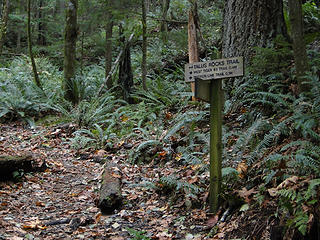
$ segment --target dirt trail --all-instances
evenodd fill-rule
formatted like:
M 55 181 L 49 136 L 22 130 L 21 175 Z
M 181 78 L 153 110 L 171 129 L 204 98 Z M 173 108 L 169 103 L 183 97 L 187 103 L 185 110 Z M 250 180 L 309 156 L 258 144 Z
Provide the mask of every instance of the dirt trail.
M 151 182 L 165 172 L 171 171 L 168 166 L 156 168 L 149 166 L 142 167 L 129 165 L 126 159 L 126 154 L 120 152 L 115 155 L 110 154 L 108 157 L 119 164 L 123 173 L 123 195 L 125 199 L 125 204 L 121 210 L 110 216 L 101 216 L 100 210 L 95 206 L 99 187 L 99 180 L 103 167 L 91 153 L 81 158 L 70 147 L 68 143 L 68 133 L 62 129 L 56 128 L 51 129 L 39 127 L 33 130 L 24 128 L 21 124 L 13 124 L 9 125 L 0 125 L 0 155 L 19 155 L 31 152 L 36 162 L 45 159 L 48 168 L 44 171 L 25 175 L 20 182 L 0 182 L 0 239 L 128 239 L 143 235 L 155 239 L 183 239 L 187 236 L 195 236 L 189 239 L 204 239 L 206 232 L 200 233 L 207 228 L 199 223 L 206 219 L 205 212 L 201 210 L 190 210 L 181 215 L 181 206 L 170 206 L 166 196 L 160 196 L 153 190 L 140 183 Z

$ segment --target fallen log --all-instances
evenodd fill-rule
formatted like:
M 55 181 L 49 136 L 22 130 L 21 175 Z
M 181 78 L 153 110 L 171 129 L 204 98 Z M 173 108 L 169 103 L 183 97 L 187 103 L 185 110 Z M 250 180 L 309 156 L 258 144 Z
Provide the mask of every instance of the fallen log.
M 0 180 L 5 180 L 12 179 L 13 177 L 13 173 L 16 171 L 21 171 L 21 169 L 24 173 L 29 172 L 41 170 L 45 167 L 45 163 L 44 162 L 40 165 L 42 166 L 37 166 L 34 163 L 32 155 L 13 156 L 1 155 L 0 156 Z
M 32 157 L 31 155 L 17 156 L 5 156 L 1 155 L 0 158 L 0 177 L 1 179 L 5 179 L 12 178 L 12 174 L 13 172 L 18 170 L 22 170 L 26 172 L 32 171 L 33 168 L 32 163 Z
M 114 164 L 110 163 L 107 163 L 104 172 L 102 176 L 102 182 L 100 190 L 100 194 L 98 204 L 98 206 L 103 214 L 111 214 L 122 205 L 121 183 L 121 173 L 119 169 Z

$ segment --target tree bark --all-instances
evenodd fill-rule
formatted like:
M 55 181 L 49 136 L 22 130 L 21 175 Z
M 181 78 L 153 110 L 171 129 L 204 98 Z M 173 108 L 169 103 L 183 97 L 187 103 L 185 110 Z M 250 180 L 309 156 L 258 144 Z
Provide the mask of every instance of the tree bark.
M 296 75 L 298 83 L 299 92 L 308 91 L 309 87 L 307 83 L 305 83 L 307 79 L 304 77 L 306 73 L 309 69 L 309 67 L 306 49 L 306 45 L 303 36 L 304 36 L 303 25 L 302 4 L 301 0 L 288 0 L 289 13 L 289 17 L 291 25 L 291 34 L 293 42 L 293 48 L 296 72 Z
M 9 0 L 5 0 L 4 4 L 3 2 L 2 20 L 1 18 L 0 29 L 0 57 L 2 54 L 3 46 L 5 41 L 7 30 L 8 21 L 9 11 Z
M 287 32 L 283 12 L 283 1 L 275 0 L 227 0 L 225 3 L 223 27 L 223 42 L 222 51 L 223 57 L 230 57 L 243 56 L 246 64 L 248 64 L 254 53 L 253 47 L 266 47 L 270 45 L 275 37 L 280 34 L 286 36 Z
M 102 182 L 100 190 L 100 194 L 98 204 L 98 206 L 104 214 L 112 214 L 114 210 L 120 207 L 122 203 L 121 184 L 121 173 L 118 168 L 114 165 L 110 163 L 106 165 L 104 172 L 102 176 Z
M 65 94 L 64 96 L 66 100 L 71 101 L 74 105 L 79 102 L 79 98 L 73 86 L 74 76 L 75 78 L 76 58 L 76 51 L 77 29 L 78 31 L 77 22 L 77 14 L 78 0 L 68 0 L 66 8 L 66 22 L 64 42 L 64 88 Z
M 198 47 L 197 28 L 197 9 L 196 0 L 195 2 L 194 0 L 193 5 L 189 11 L 188 30 L 188 47 L 189 59 L 189 63 L 199 62 L 199 52 Z M 191 84 L 191 88 L 193 94 L 195 91 L 195 83 L 193 82 Z M 195 100 L 194 96 L 191 100 Z
M 113 84 L 112 83 L 112 76 L 107 79 L 112 67 L 112 46 L 113 26 L 112 14 L 111 10 L 112 6 L 112 2 L 113 1 L 109 0 L 107 4 L 106 19 L 106 39 L 105 66 L 105 71 L 106 83 L 107 89 L 108 89 L 112 88 Z
M 163 0 L 162 7 L 162 16 L 160 28 L 162 38 L 163 42 L 167 43 L 168 26 L 167 19 L 167 15 L 170 5 L 170 0 Z
M 119 80 L 118 82 L 120 86 L 122 91 L 123 99 L 129 103 L 132 103 L 132 99 L 130 98 L 130 94 L 132 90 L 133 84 L 133 74 L 131 64 L 131 53 L 130 49 L 131 45 L 130 41 L 126 42 L 125 37 L 123 33 L 123 28 L 121 23 L 119 27 L 120 42 L 122 43 L 123 51 L 123 53 L 120 59 L 119 68 Z
M 0 179 L 3 180 L 11 179 L 13 177 L 12 173 L 15 171 L 22 170 L 25 172 L 29 172 L 39 170 L 45 168 L 45 163 L 43 162 L 40 167 L 40 169 L 38 166 L 34 166 L 33 161 L 33 159 L 31 155 L 17 156 L 6 156 L 0 155 Z
M 147 90 L 146 80 L 147 72 L 147 28 L 146 11 L 146 7 L 145 0 L 141 0 L 142 2 L 142 31 L 143 29 L 142 38 L 143 38 L 142 45 L 142 61 L 141 65 L 142 71 L 142 81 L 143 89 L 146 90 Z
M 122 90 L 123 99 L 129 103 L 132 103 L 132 100 L 130 96 L 132 90 L 133 84 L 133 76 L 131 64 L 131 57 L 130 44 L 126 43 L 124 47 L 124 52 L 122 58 L 120 62 L 119 73 L 119 85 L 121 86 Z
M 37 86 L 42 89 L 42 87 L 37 70 L 36 64 L 34 58 L 32 48 L 31 23 L 31 2 L 32 1 L 28 0 L 27 4 L 27 28 L 28 46 L 29 54 L 32 65 L 33 75 L 34 73 L 34 79 Z
M 39 1 L 38 18 L 38 45 L 44 46 L 46 45 L 45 30 L 45 23 L 43 11 L 43 0 L 41 0 Z

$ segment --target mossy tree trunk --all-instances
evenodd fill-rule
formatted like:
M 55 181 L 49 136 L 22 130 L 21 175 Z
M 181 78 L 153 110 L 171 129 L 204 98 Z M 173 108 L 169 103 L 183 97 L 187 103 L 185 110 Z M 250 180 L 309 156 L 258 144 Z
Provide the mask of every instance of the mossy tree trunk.
M 112 44 L 113 28 L 114 22 L 113 24 L 112 5 L 113 4 L 112 0 L 108 0 L 107 2 L 106 17 L 106 27 L 105 29 L 106 33 L 105 58 L 105 77 L 107 78 L 111 70 L 112 66 Z M 107 89 L 108 89 L 112 88 L 113 84 L 112 77 L 109 77 L 106 82 Z
M 122 173 L 119 171 L 119 167 L 118 167 L 113 163 L 111 162 L 106 165 L 102 178 L 98 204 L 98 206 L 104 214 L 111 214 L 122 205 L 121 181 L 121 177 Z
M 142 45 L 142 61 L 141 65 L 142 71 L 142 81 L 143 89 L 146 90 L 147 90 L 146 80 L 147 72 L 147 25 L 146 14 L 147 16 L 146 4 L 145 0 L 141 0 L 142 8 L 142 31 L 143 29 L 142 36 L 143 40 Z
M 32 1 L 28 0 L 27 5 L 27 28 L 28 46 L 29 54 L 32 66 L 33 73 L 34 75 L 34 79 L 37 86 L 42 89 L 42 87 L 37 70 L 36 64 L 34 58 L 32 48 L 32 44 L 31 27 L 31 2 Z
M 43 5 L 43 0 L 39 0 L 38 17 L 38 37 L 37 41 L 38 45 L 44 46 L 46 45 L 45 28 L 44 11 L 45 7 Z
M 78 0 L 68 0 L 66 7 L 66 21 L 64 41 L 64 95 L 65 99 L 72 102 L 74 105 L 78 103 L 79 99 L 78 95 L 74 86 L 74 82 L 76 65 L 76 45 L 78 28 L 77 25 L 77 14 Z
M 167 42 L 168 27 L 167 18 L 168 12 L 170 5 L 170 0 L 163 0 L 162 3 L 162 16 L 160 28 L 162 38 L 163 42 Z
M 9 10 L 9 0 L 5 0 L 3 3 L 2 20 L 1 18 L 0 29 L 0 55 L 2 55 L 3 45 L 4 45 L 7 29 L 8 22 Z
M 291 25 L 291 36 L 293 41 L 294 59 L 295 61 L 296 75 L 298 83 L 299 92 L 303 92 L 308 90 L 310 88 L 306 82 L 307 79 L 304 77 L 306 73 L 309 69 L 309 67 L 306 49 L 306 45 L 304 40 L 303 21 L 302 8 L 302 4 L 301 0 L 288 0 L 289 13 L 289 17 Z

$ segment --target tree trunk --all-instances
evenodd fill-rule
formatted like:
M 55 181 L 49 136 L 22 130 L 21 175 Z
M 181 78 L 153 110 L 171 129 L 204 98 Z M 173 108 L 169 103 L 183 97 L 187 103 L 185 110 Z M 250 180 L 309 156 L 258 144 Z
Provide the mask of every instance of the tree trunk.
M 125 42 L 125 38 L 123 34 L 123 29 L 121 23 L 119 26 L 120 42 L 122 43 L 122 47 L 124 48 L 122 57 L 121 58 L 119 65 L 119 82 L 118 82 L 121 87 L 123 98 L 126 101 L 130 103 L 132 102 L 132 99 L 130 98 L 130 94 L 132 90 L 133 82 L 133 75 L 131 65 L 131 59 L 130 42 Z
M 308 91 L 308 84 L 303 83 L 307 80 L 304 77 L 306 73 L 309 69 L 308 60 L 306 50 L 306 45 L 303 36 L 303 21 L 302 8 L 302 4 L 301 0 L 289 0 L 288 3 L 289 11 L 289 15 L 291 26 L 291 32 L 293 43 L 294 56 L 296 72 L 296 76 L 298 81 L 299 92 Z
M 37 70 L 37 69 L 34 58 L 32 48 L 31 23 L 31 2 L 32 1 L 28 0 L 27 4 L 27 28 L 28 46 L 29 54 L 32 65 L 33 75 L 34 73 L 34 79 L 37 86 L 42 89 L 42 87 Z
M 6 35 L 8 22 L 9 10 L 9 0 L 5 0 L 4 4 L 3 2 L 2 20 L 1 18 L 0 29 L 0 57 L 2 54 L 2 52 L 5 39 Z
M 73 84 L 74 79 L 75 75 L 76 61 L 76 51 L 77 29 L 78 31 L 77 24 L 77 14 L 78 0 L 69 0 L 66 7 L 66 22 L 64 42 L 64 83 L 65 99 L 72 102 L 73 104 L 77 104 L 79 100 L 78 94 L 76 93 L 76 89 L 74 89 Z
M 21 45 L 22 37 L 22 33 L 20 25 L 20 22 L 17 26 L 17 37 L 16 48 L 16 52 L 19 53 L 21 52 Z M 17 13 L 18 15 L 22 15 L 24 11 L 24 2 L 23 0 L 19 0 L 18 2 Z
M 189 59 L 189 63 L 199 62 L 199 52 L 198 47 L 197 28 L 197 9 L 196 0 L 195 2 L 194 0 L 193 5 L 189 11 L 188 30 L 188 47 Z M 195 83 L 193 82 L 191 84 L 191 88 L 193 94 L 195 91 Z M 195 100 L 194 96 L 191 100 Z
M 162 7 L 162 16 L 160 29 L 163 42 L 167 42 L 168 23 L 167 22 L 167 15 L 170 5 L 170 0 L 163 0 Z
M 132 103 L 132 100 L 130 96 L 132 90 L 133 84 L 133 75 L 131 65 L 131 58 L 130 43 L 126 43 L 124 47 L 124 52 L 120 63 L 119 72 L 119 85 L 121 86 L 122 90 L 123 99 L 129 103 Z
M 45 22 L 43 14 L 43 0 L 41 0 L 39 1 L 38 18 L 38 45 L 46 46 L 45 29 Z
M 111 10 L 112 6 L 112 2 L 113 1 L 109 0 L 107 4 L 106 19 L 106 39 L 105 66 L 105 76 L 107 80 L 106 83 L 107 89 L 113 88 L 112 87 L 113 85 L 112 76 L 107 79 L 107 77 L 109 74 L 111 70 L 112 66 L 112 46 L 113 26 L 112 14 Z
M 254 53 L 253 47 L 267 47 L 278 34 L 286 36 L 286 27 L 283 14 L 283 2 L 278 0 L 227 0 L 225 3 L 223 29 L 223 40 L 222 53 L 224 57 L 230 57 L 243 56 L 246 64 L 248 64 Z
M 141 65 L 142 71 L 142 81 L 143 89 L 146 90 L 147 90 L 146 80 L 147 72 L 147 28 L 146 11 L 146 7 L 145 0 L 141 0 L 142 2 L 142 28 L 143 32 L 142 35 L 143 39 L 142 46 L 142 61 Z

